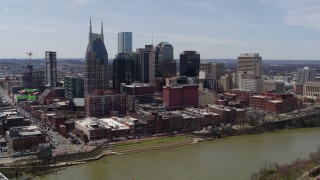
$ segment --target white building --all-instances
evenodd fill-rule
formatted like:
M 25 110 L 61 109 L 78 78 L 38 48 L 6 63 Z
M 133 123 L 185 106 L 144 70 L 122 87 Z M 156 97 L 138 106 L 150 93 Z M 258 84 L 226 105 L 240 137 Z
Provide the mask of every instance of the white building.
M 263 90 L 263 80 L 260 78 L 251 76 L 241 75 L 239 77 L 239 87 L 240 89 L 251 90 L 255 92 L 262 92 Z
M 303 96 L 305 96 L 309 98 L 314 98 L 312 99 L 319 98 L 320 96 L 320 82 L 309 82 L 311 81 L 307 82 L 303 85 Z
M 316 79 L 316 69 L 310 69 L 309 67 L 306 67 L 302 68 L 298 68 L 297 73 L 297 79 L 296 83 L 300 84 L 304 84 L 306 82 L 311 81 L 315 81 Z
M 236 59 L 238 59 L 237 68 L 237 74 L 247 74 L 255 76 L 261 76 L 261 65 L 262 57 L 257 53 L 241 53 L 239 57 Z

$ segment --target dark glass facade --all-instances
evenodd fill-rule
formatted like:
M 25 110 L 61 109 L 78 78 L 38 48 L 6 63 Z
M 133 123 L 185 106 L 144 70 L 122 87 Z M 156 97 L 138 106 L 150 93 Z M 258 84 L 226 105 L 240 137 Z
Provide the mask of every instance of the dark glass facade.
M 184 52 L 180 54 L 180 76 L 195 77 L 199 75 L 200 56 L 200 55 L 198 52 L 194 51 L 184 51 Z

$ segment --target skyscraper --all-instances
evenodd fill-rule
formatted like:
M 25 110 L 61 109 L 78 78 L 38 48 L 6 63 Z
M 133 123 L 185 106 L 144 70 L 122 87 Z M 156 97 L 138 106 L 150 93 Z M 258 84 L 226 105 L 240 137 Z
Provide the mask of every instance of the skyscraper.
M 167 78 L 171 77 L 176 76 L 176 62 L 174 59 L 174 49 L 172 45 L 166 42 L 161 42 L 156 46 L 154 51 L 155 53 L 155 76 L 158 77 Z
M 315 81 L 316 77 L 316 69 L 312 69 L 308 67 L 303 67 L 305 68 L 298 68 L 297 71 L 297 79 L 296 83 L 300 84 L 304 84 L 306 82 L 311 81 Z
M 256 77 L 259 76 L 261 76 L 261 65 L 262 57 L 257 53 L 241 53 L 239 57 L 236 59 L 238 59 L 237 68 L 237 74 L 243 74 L 252 75 Z
M 46 51 L 45 54 L 45 66 L 46 70 L 45 79 L 45 84 L 51 88 L 57 87 L 56 86 L 57 78 L 57 65 L 56 52 L 48 51 Z
M 213 79 L 218 79 L 222 76 L 224 75 L 224 63 L 200 63 L 200 71 L 204 71 L 206 74 L 206 78 Z
M 141 82 L 145 83 L 149 83 L 153 82 L 155 76 L 154 73 L 154 58 L 153 45 L 146 45 L 144 50 L 140 51 L 141 69 Z
M 185 51 L 180 54 L 180 76 L 195 77 L 199 75 L 200 56 L 200 55 L 198 52 L 194 51 Z
M 69 99 L 79 98 L 83 98 L 84 96 L 84 81 L 83 77 L 77 76 L 68 76 L 64 77 L 64 83 L 65 93 L 65 97 Z
M 172 45 L 166 42 L 160 42 L 157 46 L 156 44 L 155 50 L 157 58 L 160 61 L 169 61 L 174 59 L 174 49 Z
M 134 61 L 133 57 L 131 53 L 119 53 L 113 61 L 113 89 L 119 92 L 120 92 L 121 83 L 130 84 L 132 81 L 133 83 L 134 69 Z
M 132 32 L 122 32 L 118 33 L 118 53 L 128 53 L 132 52 Z
M 135 80 L 140 82 L 143 83 L 150 83 L 154 81 L 155 77 L 155 60 L 153 48 L 153 45 L 145 45 L 145 48 L 139 48 L 134 54 L 135 61 L 134 70 L 134 76 Z
M 103 24 L 101 22 L 101 34 L 98 34 L 92 33 L 91 18 L 90 21 L 90 25 L 89 40 L 86 52 L 85 62 L 84 83 L 84 95 L 93 93 L 94 90 L 107 90 L 108 88 L 109 79 L 108 74 L 108 55 L 104 42 L 103 28 Z

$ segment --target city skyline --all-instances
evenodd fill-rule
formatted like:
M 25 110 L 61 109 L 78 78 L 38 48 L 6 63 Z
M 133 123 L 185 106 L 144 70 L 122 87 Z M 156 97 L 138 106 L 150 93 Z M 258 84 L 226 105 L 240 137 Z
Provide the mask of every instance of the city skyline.
M 169 42 L 174 48 L 174 58 L 178 59 L 180 53 L 186 50 L 194 50 L 200 53 L 202 59 L 236 59 L 239 53 L 248 52 L 257 52 L 265 59 L 303 59 L 318 60 L 320 56 L 318 49 L 320 45 L 320 17 L 319 13 L 320 3 L 315 0 L 257 0 L 253 1 L 237 0 L 230 0 L 226 2 L 214 1 L 193 1 L 189 0 L 165 1 L 130 1 L 118 2 L 93 0 L 46 1 L 34 0 L 26 1 L 15 0 L 11 1 L 2 1 L 0 12 L 2 16 L 0 23 L 0 33 L 3 34 L 0 58 L 27 58 L 25 52 L 30 50 L 34 52 L 33 58 L 44 58 L 44 52 L 50 50 L 58 53 L 58 58 L 84 58 L 87 44 L 87 27 L 91 13 L 94 31 L 97 31 L 102 17 L 104 22 L 105 42 L 109 54 L 109 59 L 113 59 L 117 53 L 117 32 L 133 32 L 133 51 L 137 48 L 141 48 L 148 44 L 157 44 L 161 42 Z

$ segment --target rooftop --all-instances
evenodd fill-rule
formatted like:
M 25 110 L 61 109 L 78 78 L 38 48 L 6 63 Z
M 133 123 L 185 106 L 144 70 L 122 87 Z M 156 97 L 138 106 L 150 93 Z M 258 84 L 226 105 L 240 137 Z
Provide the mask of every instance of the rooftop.
M 121 118 L 118 117 L 111 117 L 113 118 L 109 118 L 99 119 L 110 127 L 113 129 L 111 130 L 120 130 L 129 129 L 129 127 L 128 127 L 122 123 L 121 123 L 119 119 Z
M 24 126 L 22 127 L 17 127 L 11 128 L 8 132 L 10 137 L 13 138 L 24 138 L 32 136 L 38 136 L 42 134 L 42 133 L 38 128 L 37 126 Z
M 134 122 L 139 120 L 131 117 L 118 118 L 120 117 L 112 117 L 110 118 L 104 118 L 100 119 L 96 118 L 88 118 L 81 120 L 75 122 L 82 126 L 87 128 L 88 130 L 99 129 L 110 129 L 114 131 L 115 130 L 120 130 L 129 129 L 129 127 L 124 124 L 133 125 L 134 125 Z

